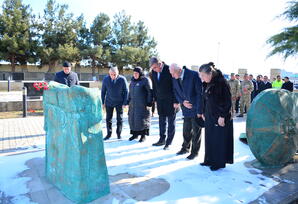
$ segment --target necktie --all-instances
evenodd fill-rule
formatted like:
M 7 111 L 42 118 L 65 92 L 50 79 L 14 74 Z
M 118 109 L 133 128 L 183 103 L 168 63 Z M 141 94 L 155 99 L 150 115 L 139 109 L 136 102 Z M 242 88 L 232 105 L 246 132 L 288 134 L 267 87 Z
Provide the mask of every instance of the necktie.
M 158 72 L 157 75 L 158 80 L 160 80 L 160 72 Z
M 182 88 L 182 79 L 180 78 L 178 78 L 178 82 L 180 86 L 181 90 Z

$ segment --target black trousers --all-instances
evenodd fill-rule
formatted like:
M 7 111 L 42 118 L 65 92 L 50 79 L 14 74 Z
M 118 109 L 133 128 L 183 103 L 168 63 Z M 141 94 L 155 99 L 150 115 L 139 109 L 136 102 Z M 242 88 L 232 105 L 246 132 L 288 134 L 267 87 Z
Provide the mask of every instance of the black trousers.
M 239 107 L 240 97 L 238 97 L 235 104 L 235 112 L 238 113 L 239 111 Z
M 183 135 L 184 141 L 182 145 L 182 149 L 187 150 L 189 150 L 191 146 L 191 152 L 191 153 L 197 155 L 199 151 L 201 142 L 201 131 L 202 127 L 199 124 L 199 118 L 195 117 L 193 118 L 184 118 L 183 129 Z
M 121 104 L 120 106 L 112 107 L 106 106 L 106 122 L 107 132 L 107 136 L 111 136 L 112 134 L 112 120 L 114 109 L 114 108 L 116 109 L 117 117 L 117 128 L 116 130 L 117 136 L 121 136 L 122 129 L 123 123 L 123 108 Z
M 175 121 L 176 117 L 176 113 L 175 113 L 171 116 L 159 116 L 159 120 L 160 138 L 159 142 L 166 142 L 167 145 L 171 145 L 172 142 L 175 134 L 175 126 L 176 122 Z M 166 137 L 166 127 L 167 129 L 167 140 Z

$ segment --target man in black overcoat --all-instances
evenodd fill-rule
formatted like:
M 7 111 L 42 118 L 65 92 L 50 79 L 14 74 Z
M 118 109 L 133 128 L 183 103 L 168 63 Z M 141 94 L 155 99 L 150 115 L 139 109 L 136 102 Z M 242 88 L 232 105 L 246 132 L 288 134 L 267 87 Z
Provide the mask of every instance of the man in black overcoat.
M 176 112 L 178 109 L 177 105 L 177 101 L 174 94 L 172 82 L 172 77 L 169 71 L 169 66 L 160 60 L 156 57 L 152 57 L 149 62 L 149 65 L 152 70 L 153 97 L 157 104 L 157 109 L 159 117 L 159 121 L 160 137 L 158 141 L 152 145 L 155 146 L 160 146 L 165 145 L 163 150 L 167 150 L 171 144 L 175 134 L 175 126 Z M 168 136 L 166 138 L 166 131 Z M 167 126 L 167 130 L 166 129 Z
M 291 92 L 293 92 L 293 84 L 289 79 L 289 77 L 284 77 L 284 82 L 281 88 L 281 89 L 285 89 Z

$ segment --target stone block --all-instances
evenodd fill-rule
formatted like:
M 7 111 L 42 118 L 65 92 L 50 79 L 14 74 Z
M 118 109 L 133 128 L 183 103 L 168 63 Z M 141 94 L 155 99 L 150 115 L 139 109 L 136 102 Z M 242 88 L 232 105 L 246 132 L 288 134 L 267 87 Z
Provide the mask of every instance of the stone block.
M 83 203 L 89 202 L 110 193 L 108 174 L 106 165 L 102 135 L 102 129 L 101 125 L 102 119 L 102 112 L 99 89 L 91 89 L 80 86 L 74 86 L 70 88 L 64 85 L 53 82 L 49 82 L 50 89 L 44 92 L 43 102 L 44 102 L 45 129 L 46 133 L 46 178 L 50 181 L 67 197 L 74 202 Z

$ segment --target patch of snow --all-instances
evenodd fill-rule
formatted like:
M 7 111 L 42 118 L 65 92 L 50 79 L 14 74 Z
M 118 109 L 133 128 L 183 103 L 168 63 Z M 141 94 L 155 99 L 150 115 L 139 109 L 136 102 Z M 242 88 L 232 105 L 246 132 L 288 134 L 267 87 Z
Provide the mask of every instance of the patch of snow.
M 123 129 L 122 140 L 117 140 L 115 134 L 110 139 L 104 143 L 106 158 L 109 175 L 114 175 L 122 173 L 127 173 L 139 176 L 145 176 L 149 178 L 161 178 L 170 183 L 170 189 L 166 192 L 150 200 L 137 203 L 152 203 L 156 204 L 173 203 L 177 204 L 192 203 L 247 203 L 256 199 L 279 182 L 274 179 L 263 176 L 260 170 L 252 168 L 247 168 L 244 163 L 255 159 L 248 146 L 238 140 L 240 133 L 245 132 L 245 122 L 236 121 L 234 125 L 234 164 L 230 165 L 223 169 L 213 172 L 207 167 L 198 165 L 203 162 L 204 154 L 204 131 L 202 131 L 202 141 L 199 156 L 193 160 L 186 160 L 187 155 L 176 156 L 176 154 L 180 149 L 183 141 L 182 130 L 182 120 L 178 116 L 175 137 L 169 150 L 163 150 L 163 147 L 155 147 L 151 145 L 159 140 L 159 136 L 158 117 L 153 117 L 150 132 L 150 136 L 146 137 L 146 141 L 140 144 L 138 140 L 132 141 L 127 141 L 130 136 L 129 131 L 129 127 L 126 121 Z M 44 151 L 37 152 L 13 156 L 5 156 L 0 157 L 0 191 L 3 191 L 6 195 L 13 196 L 15 203 L 30 203 L 29 199 L 23 195 L 29 192 L 25 184 L 30 178 L 18 177 L 19 173 L 27 169 L 25 162 L 30 159 L 37 157 L 44 157 Z M 124 202 L 126 204 L 136 203 L 137 201 L 131 199 Z M 103 137 L 106 134 L 105 121 L 103 122 Z M 119 204 L 118 200 L 114 199 L 112 204 Z M 249 170 L 253 170 L 254 174 L 250 173 Z M 37 148 L 44 148 L 44 146 L 40 146 Z M 115 131 L 115 124 L 112 129 Z

